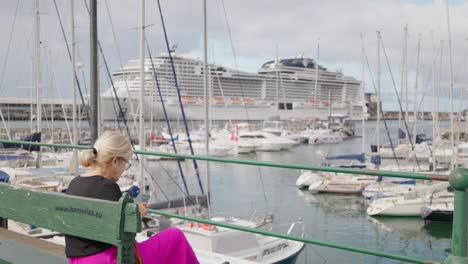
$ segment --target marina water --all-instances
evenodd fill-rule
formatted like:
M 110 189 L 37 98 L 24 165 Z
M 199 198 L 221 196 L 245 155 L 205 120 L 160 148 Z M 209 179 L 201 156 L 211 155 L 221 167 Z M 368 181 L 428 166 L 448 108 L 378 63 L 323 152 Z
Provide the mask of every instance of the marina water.
M 305 237 L 381 251 L 441 261 L 447 256 L 446 249 L 450 248 L 452 224 L 440 223 L 424 223 L 423 218 L 374 218 L 366 216 L 367 200 L 360 196 L 327 194 L 311 194 L 307 191 L 298 190 L 294 184 L 301 171 L 295 170 L 210 162 L 210 166 L 213 215 L 230 216 L 249 218 L 253 215 L 260 217 L 272 212 L 278 226 L 275 230 L 285 233 L 292 222 L 302 218 L 305 225 Z M 362 138 L 358 137 L 339 144 L 327 145 L 300 145 L 288 151 L 276 152 L 258 152 L 254 154 L 238 155 L 234 158 L 296 164 L 319 165 L 327 154 L 332 155 L 355 153 L 361 153 Z M 399 263 L 399 261 L 385 259 L 323 247 L 307 245 L 296 263 Z M 180 180 L 175 161 L 149 163 L 157 181 L 168 195 L 175 197 L 180 196 L 181 191 L 162 170 L 172 174 L 174 179 Z M 183 164 L 188 177 L 191 193 L 200 193 L 191 161 L 185 161 Z M 369 152 L 369 145 L 375 142 L 375 122 L 367 122 L 365 126 L 366 132 L 366 152 Z M 388 121 L 389 129 L 394 137 L 398 128 L 398 121 Z M 418 126 L 423 128 L 427 136 L 431 136 L 431 121 Z M 206 175 L 206 162 L 199 161 L 202 175 Z M 383 129 L 381 136 L 383 142 L 389 142 L 386 133 Z M 356 124 L 356 134 L 361 134 L 360 124 Z M 156 188 L 157 197 L 162 198 L 160 194 Z M 447 127 L 449 123 L 443 123 L 442 127 Z M 302 230 L 297 229 L 295 234 Z

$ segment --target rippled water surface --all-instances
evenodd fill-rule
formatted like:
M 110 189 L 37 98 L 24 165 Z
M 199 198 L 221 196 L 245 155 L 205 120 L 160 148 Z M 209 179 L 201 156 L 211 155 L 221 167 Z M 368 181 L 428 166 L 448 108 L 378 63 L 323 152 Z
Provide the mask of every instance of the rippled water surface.
M 261 216 L 267 213 L 273 213 L 279 230 L 286 231 L 290 223 L 302 217 L 305 224 L 306 237 L 315 239 L 375 250 L 441 261 L 447 256 L 446 249 L 450 247 L 451 224 L 435 224 L 425 225 L 421 218 L 371 218 L 366 215 L 367 202 L 363 197 L 325 194 L 312 194 L 295 188 L 295 180 L 301 171 L 295 170 L 217 163 L 210 163 L 211 180 L 212 206 L 215 215 L 229 215 L 241 217 Z M 318 165 L 326 154 L 360 153 L 362 138 L 356 138 L 337 145 L 301 145 L 285 152 L 264 152 L 246 155 L 239 155 L 234 158 L 242 159 L 288 163 Z M 401 263 L 398 261 L 386 259 L 317 246 L 309 246 L 305 248 L 297 263 Z M 174 162 L 151 163 L 151 169 L 155 174 L 160 185 L 164 186 L 164 191 L 170 196 L 177 196 L 181 191 L 166 174 L 179 175 Z M 191 192 L 196 194 L 200 192 L 191 161 L 185 161 L 183 165 L 187 175 Z M 375 142 L 375 123 L 369 122 L 366 126 L 366 147 Z M 201 173 L 204 177 L 206 173 L 206 162 L 199 162 Z M 396 134 L 397 122 L 389 122 L 391 133 Z M 383 142 L 389 142 L 386 133 L 383 129 L 381 133 Z M 429 135 L 431 123 L 424 123 L 424 128 Z M 355 129 L 361 134 L 359 125 Z M 180 177 L 173 177 L 178 181 Z

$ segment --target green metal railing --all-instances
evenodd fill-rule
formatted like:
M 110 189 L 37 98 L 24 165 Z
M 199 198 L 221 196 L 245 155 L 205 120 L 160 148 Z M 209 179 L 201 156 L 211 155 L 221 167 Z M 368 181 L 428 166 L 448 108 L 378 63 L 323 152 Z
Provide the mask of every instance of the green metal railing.
M 468 264 L 468 240 L 467 242 L 468 223 L 466 220 L 468 216 L 468 169 L 462 168 L 454 169 L 449 176 L 416 173 L 385 171 L 379 171 L 355 169 L 310 166 L 304 165 L 254 161 L 234 159 L 228 159 L 205 156 L 167 153 L 137 150 L 133 153 L 144 155 L 160 156 L 177 158 L 182 159 L 189 159 L 238 164 L 270 167 L 308 170 L 332 172 L 350 174 L 381 176 L 427 180 L 449 181 L 451 186 L 455 189 L 455 201 L 453 227 L 452 244 L 451 255 L 442 263 L 449 264 Z M 164 212 L 150 209 L 149 212 L 163 216 L 222 227 L 280 238 L 302 242 L 310 244 L 329 247 L 349 251 L 397 260 L 413 263 L 434 263 L 434 262 L 422 259 L 394 254 L 387 253 L 312 239 L 295 236 L 280 234 L 260 229 L 256 229 L 208 220 Z M 7 143 L 62 148 L 89 149 L 89 146 L 76 146 L 60 144 L 47 144 L 18 141 L 14 141 L 0 140 L 0 143 Z

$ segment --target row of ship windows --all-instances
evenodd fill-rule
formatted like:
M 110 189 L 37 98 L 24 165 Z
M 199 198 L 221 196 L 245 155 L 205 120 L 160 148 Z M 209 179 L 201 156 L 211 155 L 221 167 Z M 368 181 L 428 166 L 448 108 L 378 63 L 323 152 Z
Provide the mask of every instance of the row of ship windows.
M 284 90 L 277 91 L 274 89 L 266 89 L 264 92 L 269 95 L 274 95 L 278 94 L 279 97 L 283 97 L 286 93 L 288 98 L 295 97 L 299 98 L 303 98 L 307 96 L 314 96 L 314 92 L 312 91 L 308 94 L 304 94 L 304 90 L 294 90 L 292 89 L 284 91 Z M 229 88 L 225 86 L 221 89 L 218 87 L 212 87 L 213 92 L 217 93 L 221 93 L 221 90 L 226 94 L 230 92 L 225 90 L 235 90 L 231 93 L 240 94 L 238 93 L 251 94 L 260 94 L 263 92 L 260 90 L 242 89 L 242 87 L 234 86 L 236 87 L 230 87 L 230 89 L 226 89 Z M 186 91 L 201 92 L 199 88 L 201 86 L 190 86 L 180 82 L 180 89 Z M 332 99 L 341 99 L 343 96 L 343 91 L 332 91 L 331 94 Z M 362 94 L 358 93 L 354 93 L 348 92 L 344 95 L 347 98 L 360 98 Z M 322 92 L 319 90 L 316 96 L 327 98 L 329 97 L 329 93 L 326 91 Z M 139 90 L 141 86 L 135 85 L 130 85 L 129 88 L 131 90 Z M 175 86 L 169 87 L 163 85 L 161 90 L 173 90 Z
M 174 59 L 172 60 L 176 63 L 173 64 L 180 65 L 198 65 L 199 63 L 194 62 L 180 61 L 176 59 Z M 170 66 L 170 60 L 166 59 L 160 59 L 159 61 L 162 63 L 166 63 L 164 64 L 162 65 L 169 66 Z

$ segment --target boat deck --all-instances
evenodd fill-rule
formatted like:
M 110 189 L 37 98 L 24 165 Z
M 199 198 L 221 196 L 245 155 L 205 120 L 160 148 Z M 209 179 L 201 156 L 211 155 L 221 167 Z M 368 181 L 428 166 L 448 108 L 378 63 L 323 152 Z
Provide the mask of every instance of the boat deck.
M 25 264 L 36 263 L 61 264 L 69 263 L 65 255 L 64 247 L 59 245 L 55 244 L 36 238 L 34 238 L 4 229 L 0 227 L 0 255 L 5 262 L 0 262 L 5 263 Z

